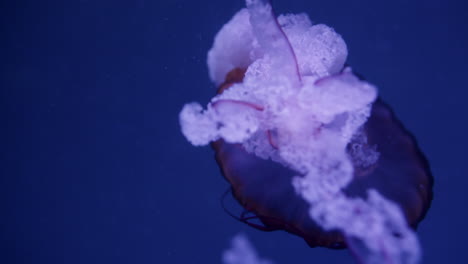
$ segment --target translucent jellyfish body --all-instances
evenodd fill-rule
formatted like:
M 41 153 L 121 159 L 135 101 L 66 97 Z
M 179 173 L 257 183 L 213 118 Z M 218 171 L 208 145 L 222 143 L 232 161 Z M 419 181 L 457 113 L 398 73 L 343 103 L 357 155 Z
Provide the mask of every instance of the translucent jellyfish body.
M 220 30 L 208 55 L 208 66 L 211 79 L 220 89 L 205 110 L 198 102 L 185 105 L 180 114 L 181 131 L 192 144 L 198 146 L 212 143 L 218 163 L 225 177 L 231 183 L 234 196 L 244 208 L 262 222 L 264 226 L 252 225 L 264 230 L 282 229 L 304 238 L 309 245 L 336 248 L 350 247 L 359 261 L 366 263 L 418 263 L 420 256 L 419 244 L 413 229 L 424 216 L 432 198 L 432 178 L 427 162 L 413 138 L 396 118 L 390 108 L 378 98 L 375 86 L 357 77 L 350 68 L 344 66 L 347 55 L 346 45 L 340 35 L 326 25 L 313 25 L 305 14 L 275 16 L 268 1 L 248 0 L 246 9 L 242 9 Z M 248 222 L 242 215 L 241 220 Z

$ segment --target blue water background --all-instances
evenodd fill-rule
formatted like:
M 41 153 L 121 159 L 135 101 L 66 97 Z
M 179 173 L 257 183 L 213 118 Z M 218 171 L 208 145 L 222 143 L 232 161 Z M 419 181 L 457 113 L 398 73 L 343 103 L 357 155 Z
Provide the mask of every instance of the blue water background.
M 152 263 L 220 263 L 222 251 L 229 246 L 230 238 L 241 231 L 248 235 L 261 254 L 279 263 L 353 263 L 348 252 L 309 248 L 301 239 L 283 232 L 264 233 L 250 228 L 232 219 L 221 208 L 219 199 L 229 184 L 221 177 L 210 147 L 193 148 L 180 133 L 178 114 L 184 103 L 195 101 L 206 103 L 214 95 L 215 87 L 209 80 L 205 60 L 215 34 L 244 4 L 242 0 L 230 1 L 132 1 L 3 1 L 0 5 L 2 37 L 0 45 L 1 62 L 0 105 L 2 116 L 0 187 L 2 215 L 0 219 L 1 263 Z M 329 24 L 344 37 L 349 49 L 349 65 L 379 87 L 380 95 L 392 105 L 398 116 L 415 136 L 430 162 L 435 179 L 433 205 L 417 232 L 424 251 L 424 263 L 468 263 L 466 244 L 468 233 L 468 164 L 467 160 L 468 110 L 468 52 L 467 7 L 464 1 L 431 0 L 427 1 L 323 1 L 277 0 L 274 4 L 277 13 L 306 12 L 314 22 Z

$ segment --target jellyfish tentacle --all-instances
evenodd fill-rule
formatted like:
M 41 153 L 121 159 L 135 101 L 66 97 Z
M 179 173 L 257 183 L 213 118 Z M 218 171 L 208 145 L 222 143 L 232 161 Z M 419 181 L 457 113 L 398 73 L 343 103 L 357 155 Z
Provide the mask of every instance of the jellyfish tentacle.
M 274 138 L 273 133 L 272 135 L 272 130 L 267 130 L 267 135 L 268 141 L 272 148 L 277 150 L 279 148 L 278 144 Z

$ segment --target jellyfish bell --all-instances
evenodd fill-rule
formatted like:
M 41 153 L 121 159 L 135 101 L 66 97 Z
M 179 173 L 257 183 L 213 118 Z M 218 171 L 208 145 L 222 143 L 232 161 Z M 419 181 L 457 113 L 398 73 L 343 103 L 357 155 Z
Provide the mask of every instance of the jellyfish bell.
M 384 196 L 398 204 L 403 211 L 407 221 L 412 227 L 416 228 L 418 223 L 423 219 L 429 208 L 432 200 L 432 193 L 433 179 L 428 162 L 418 145 L 415 138 L 396 117 L 388 104 L 379 99 L 373 104 L 371 115 L 362 130 L 368 141 L 362 144 L 359 139 L 349 142 L 348 151 L 354 162 L 354 179 L 343 191 L 350 196 L 364 196 L 369 187 L 377 190 Z M 369 151 L 365 148 L 376 148 L 380 156 L 374 164 L 369 166 L 358 160 L 362 152 Z M 360 145 L 360 149 L 354 149 Z
M 354 173 L 353 179 L 343 191 L 349 196 L 366 198 L 368 189 L 375 189 L 387 198 L 398 204 L 401 208 L 409 225 L 416 229 L 418 223 L 423 219 L 430 206 L 432 198 L 432 188 L 433 180 L 427 160 L 419 148 L 415 139 L 396 117 L 390 107 L 379 98 L 373 103 L 370 117 L 359 132 L 347 146 L 347 152 L 353 162 Z M 289 168 L 271 160 L 266 160 L 246 151 L 241 144 L 230 144 L 220 139 L 211 144 L 215 152 L 215 157 L 223 175 L 231 185 L 233 195 L 246 211 L 253 213 L 263 224 L 263 226 L 251 225 L 259 229 L 268 231 L 283 230 L 301 237 L 312 247 L 326 247 L 336 249 L 346 248 L 346 242 L 341 232 L 325 230 L 315 223 L 308 215 L 310 205 L 296 191 L 290 183 L 297 173 Z M 218 93 L 221 93 L 236 83 L 241 83 L 244 76 L 245 70 L 237 68 L 229 72 L 226 77 L 226 81 L 219 86 Z M 249 223 L 250 219 L 240 218 L 244 222 Z
M 332 248 L 350 247 L 362 263 L 418 263 L 421 255 L 417 238 L 412 230 L 424 216 L 432 200 L 432 177 L 426 160 L 413 137 L 396 118 L 388 105 L 378 98 L 376 87 L 359 77 L 345 64 L 347 53 L 346 44 L 334 30 L 324 25 L 313 25 L 306 15 L 287 15 L 276 18 L 268 1 L 246 0 L 247 8 L 240 11 L 220 30 L 208 55 L 209 76 L 220 89 L 205 110 L 197 103 L 186 104 L 179 115 L 182 132 L 193 145 L 202 146 L 211 143 L 223 175 L 231 183 L 233 195 L 245 209 L 261 221 L 263 226 L 247 221 L 252 218 L 241 214 L 239 219 L 262 230 L 284 230 L 304 238 L 311 247 L 320 246 Z

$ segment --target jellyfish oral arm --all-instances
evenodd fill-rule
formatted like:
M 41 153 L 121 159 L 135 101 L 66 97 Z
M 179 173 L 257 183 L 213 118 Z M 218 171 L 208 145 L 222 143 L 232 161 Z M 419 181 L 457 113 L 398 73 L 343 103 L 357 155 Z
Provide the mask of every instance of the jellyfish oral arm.
M 259 126 L 258 119 L 258 112 L 263 111 L 263 106 L 245 101 L 233 99 L 216 99 L 209 105 L 207 110 L 203 110 L 202 106 L 197 103 L 193 103 L 185 105 L 180 114 L 180 122 L 183 133 L 192 144 L 198 146 L 202 146 L 221 138 L 231 143 L 240 143 L 244 141 L 257 131 Z
M 277 21 L 271 6 L 267 0 L 246 0 L 248 10 L 249 10 L 251 24 L 256 38 L 264 50 L 266 55 L 270 57 L 272 61 L 272 67 L 278 75 L 283 76 L 291 81 L 291 88 L 297 88 L 301 86 L 301 79 L 295 55 L 290 43 Z
M 387 264 L 402 263 L 419 263 L 420 259 L 420 249 L 418 240 L 415 234 L 407 224 L 398 206 L 386 199 L 375 190 L 369 190 L 367 200 L 356 198 L 348 198 L 341 194 L 332 199 L 320 202 L 310 209 L 310 214 L 312 218 L 321 223 L 322 227 L 329 230 L 338 229 L 344 232 L 346 240 L 348 246 L 360 263 L 383 263 Z

